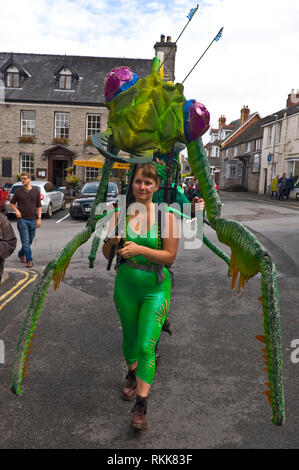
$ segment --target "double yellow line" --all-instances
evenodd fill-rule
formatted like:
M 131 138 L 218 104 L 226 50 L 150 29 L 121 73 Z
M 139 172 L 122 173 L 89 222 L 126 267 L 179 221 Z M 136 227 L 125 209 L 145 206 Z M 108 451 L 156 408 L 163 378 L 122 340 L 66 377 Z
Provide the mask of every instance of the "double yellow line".
M 20 269 L 12 268 L 6 268 L 5 271 L 15 273 L 20 273 L 24 275 L 24 278 L 17 282 L 11 289 L 0 296 L 0 310 L 2 310 L 4 306 L 8 304 L 11 300 L 17 296 L 20 292 L 37 278 L 38 274 L 33 271 L 25 271 Z

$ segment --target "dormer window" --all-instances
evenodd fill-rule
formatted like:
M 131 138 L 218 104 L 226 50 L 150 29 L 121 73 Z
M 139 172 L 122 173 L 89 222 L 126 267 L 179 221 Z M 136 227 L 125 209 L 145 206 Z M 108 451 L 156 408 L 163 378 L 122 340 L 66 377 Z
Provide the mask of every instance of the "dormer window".
M 9 88 L 19 88 L 20 86 L 20 75 L 19 70 L 15 67 L 9 67 L 6 71 L 6 87 Z
M 19 63 L 15 61 L 12 53 L 10 58 L 4 63 L 0 69 L 0 74 L 3 74 L 4 82 L 6 88 L 21 88 L 25 80 L 30 78 L 31 76 Z
M 74 90 L 75 82 L 80 79 L 79 78 L 79 77 L 75 70 L 65 61 L 55 70 L 54 75 L 55 79 L 56 77 L 56 85 L 57 91 L 59 90 L 72 91 Z
M 69 69 L 63 68 L 59 74 L 58 79 L 58 88 L 64 90 L 71 90 L 72 88 L 72 73 Z

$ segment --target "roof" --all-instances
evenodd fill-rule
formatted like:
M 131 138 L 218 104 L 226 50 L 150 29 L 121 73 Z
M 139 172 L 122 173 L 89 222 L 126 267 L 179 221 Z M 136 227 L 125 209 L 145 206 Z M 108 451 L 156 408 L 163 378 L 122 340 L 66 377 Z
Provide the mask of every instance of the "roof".
M 14 53 L 13 58 L 14 62 L 27 71 L 31 78 L 25 78 L 21 89 L 5 89 L 5 100 L 17 102 L 21 101 L 28 102 L 58 103 L 99 105 L 103 105 L 104 101 L 104 81 L 106 74 L 114 68 L 126 65 L 135 73 L 142 78 L 151 73 L 152 63 L 152 59 L 141 59 L 98 57 L 54 55 L 21 53 Z M 56 91 L 56 81 L 54 75 L 62 64 L 66 64 L 70 69 L 78 74 L 79 80 L 75 80 L 74 90 L 60 91 Z M 0 66 L 2 73 L 4 64 L 8 62 L 11 58 L 11 53 L 0 52 Z
M 299 103 L 296 105 L 291 107 L 285 108 L 269 115 L 264 119 L 267 119 L 263 125 L 264 126 L 273 123 L 277 120 L 280 120 L 284 118 L 285 114 L 286 114 L 287 117 L 297 113 L 299 113 Z M 276 117 L 277 115 L 277 119 Z
M 230 133 L 222 142 L 222 148 L 227 148 L 236 145 L 236 141 L 240 134 L 244 135 L 243 134 L 247 128 L 251 126 L 250 121 L 256 122 L 257 120 L 260 121 L 260 117 L 257 111 L 254 113 L 250 114 L 249 118 L 237 127 L 237 125 L 234 131 L 235 132 Z

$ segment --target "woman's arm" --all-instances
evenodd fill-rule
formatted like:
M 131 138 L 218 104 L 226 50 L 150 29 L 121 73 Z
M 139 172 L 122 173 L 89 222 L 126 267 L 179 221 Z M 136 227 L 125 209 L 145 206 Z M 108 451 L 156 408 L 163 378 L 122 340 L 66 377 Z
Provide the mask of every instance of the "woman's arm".
M 135 243 L 130 241 L 125 243 L 123 249 L 117 250 L 117 254 L 120 254 L 123 258 L 127 259 L 137 255 L 141 255 L 145 257 L 149 260 L 155 263 L 163 265 L 172 265 L 174 262 L 176 257 L 179 241 L 179 233 L 177 221 L 175 217 L 172 213 L 166 212 L 165 215 L 165 221 L 166 225 L 164 233 L 161 235 L 167 234 L 167 237 L 163 238 L 163 249 L 161 250 L 152 249 Z

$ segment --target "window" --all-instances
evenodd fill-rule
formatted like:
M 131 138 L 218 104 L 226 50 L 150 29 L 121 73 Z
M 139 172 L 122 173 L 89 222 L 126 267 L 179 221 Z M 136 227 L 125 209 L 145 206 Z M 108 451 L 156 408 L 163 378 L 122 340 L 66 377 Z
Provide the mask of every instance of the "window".
M 245 152 L 248 153 L 250 152 L 250 142 L 247 142 L 245 145 Z
M 21 111 L 21 136 L 34 136 L 35 134 L 35 111 Z
M 237 175 L 237 165 L 235 164 L 226 164 L 225 167 L 225 178 L 227 179 L 231 179 L 236 177 Z
M 66 68 L 65 68 L 59 73 L 58 78 L 58 88 L 64 90 L 71 90 L 72 88 L 72 72 Z
M 87 114 L 86 121 L 86 139 L 95 133 L 100 132 L 101 126 L 101 118 L 100 114 Z
M 278 126 L 277 129 L 277 142 L 279 143 L 281 142 L 282 126 L 282 122 L 279 122 L 277 126 Z
M 256 139 L 255 142 L 255 150 L 260 150 L 261 148 L 262 139 Z
M 48 192 L 52 192 L 57 191 L 57 189 L 50 181 L 48 184 L 47 182 L 44 186 L 45 191 Z
M 233 149 L 233 155 L 235 158 L 238 154 L 238 146 L 234 146 Z
M 59 89 L 70 90 L 72 89 L 72 79 L 71 75 L 64 74 L 60 74 L 59 77 L 59 83 L 58 85 Z
M 6 71 L 5 75 L 6 77 L 6 87 L 11 88 L 19 88 L 20 86 L 20 74 L 18 69 L 14 66 L 10 66 Z
M 27 172 L 32 176 L 30 177 L 34 177 L 34 155 L 32 154 L 20 154 L 20 172 L 26 171 Z
M 11 178 L 12 176 L 12 159 L 10 158 L 2 158 L 2 177 Z
M 68 139 L 69 137 L 69 113 L 65 113 L 57 112 L 55 114 L 55 130 L 54 137 L 57 138 L 64 138 Z
M 273 126 L 270 126 L 268 129 L 268 139 L 267 144 L 270 145 L 271 145 L 272 139 L 272 134 Z
M 99 169 L 97 168 L 90 167 L 86 167 L 85 170 L 85 180 L 87 181 L 92 180 L 96 180 L 98 178 L 99 174 Z
M 255 172 L 259 172 L 260 170 L 261 155 L 258 153 L 259 154 L 255 154 L 253 160 L 253 167 L 252 171 Z

